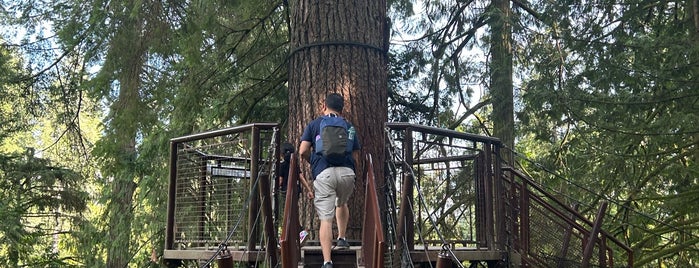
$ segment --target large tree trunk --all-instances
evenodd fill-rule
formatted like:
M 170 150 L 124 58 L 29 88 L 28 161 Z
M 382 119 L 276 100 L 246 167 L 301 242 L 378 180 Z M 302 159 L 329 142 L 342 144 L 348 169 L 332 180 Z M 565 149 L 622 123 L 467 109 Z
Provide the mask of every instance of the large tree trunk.
M 362 146 L 362 155 L 371 154 L 374 159 L 375 174 L 383 174 L 383 152 L 384 136 L 383 125 L 387 120 L 387 41 L 386 0 L 337 1 L 333 0 L 299 0 L 290 2 L 291 48 L 289 78 L 289 138 L 298 145 L 304 127 L 321 112 L 321 106 L 326 95 L 333 92 L 341 93 L 345 99 L 344 116 L 356 126 Z M 357 166 L 358 174 L 355 191 L 350 201 L 350 219 L 348 229 L 348 239 L 361 239 L 361 225 L 364 215 L 365 164 L 363 160 Z M 301 206 L 304 226 L 313 229 L 314 238 L 317 238 L 317 219 L 311 202 L 303 197 Z M 308 165 L 302 165 L 303 174 L 307 179 L 311 178 Z M 378 178 L 381 187 L 384 178 Z
M 493 98 L 493 117 L 494 135 L 502 141 L 503 145 L 513 149 L 514 147 L 514 119 L 512 69 L 513 62 L 512 58 L 511 9 L 509 0 L 493 0 L 493 12 L 494 16 L 490 23 L 492 31 L 491 46 L 491 53 L 490 76 L 491 80 L 490 91 Z M 506 148 L 501 151 L 502 158 L 512 164 L 512 153 Z

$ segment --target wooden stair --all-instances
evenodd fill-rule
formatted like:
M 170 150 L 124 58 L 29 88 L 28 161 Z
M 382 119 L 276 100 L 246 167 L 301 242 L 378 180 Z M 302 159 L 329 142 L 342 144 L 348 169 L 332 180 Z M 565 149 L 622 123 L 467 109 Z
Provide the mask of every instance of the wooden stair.
M 332 254 L 333 268 L 359 268 L 364 267 L 361 258 L 361 245 L 356 241 L 350 241 L 350 248 L 342 250 L 332 250 Z M 303 265 L 298 267 L 309 268 L 320 268 L 323 264 L 323 260 L 322 251 L 318 241 L 308 241 L 307 245 L 302 246 L 301 251 L 302 261 Z

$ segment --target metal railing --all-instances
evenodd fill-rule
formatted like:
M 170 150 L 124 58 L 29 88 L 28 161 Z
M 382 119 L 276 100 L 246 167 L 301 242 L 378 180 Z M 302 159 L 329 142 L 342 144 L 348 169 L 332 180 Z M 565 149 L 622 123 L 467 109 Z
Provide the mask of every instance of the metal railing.
M 278 131 L 277 123 L 257 123 L 174 138 L 170 142 L 170 169 L 168 193 L 168 203 L 164 258 L 174 267 L 185 261 L 196 263 L 213 258 L 225 249 L 236 261 L 256 263 L 265 261 L 271 263 L 276 263 L 276 252 L 270 253 L 264 248 L 276 248 L 276 235 L 264 235 L 274 233 L 271 206 L 269 196 L 270 175 L 275 167 Z
M 298 235 L 300 231 L 299 224 L 298 188 L 297 185 L 299 179 L 298 162 L 296 155 L 292 154 L 290 161 L 288 180 L 284 209 L 282 231 L 280 241 L 281 262 L 282 267 L 297 267 L 301 257 L 299 236 Z
M 404 123 L 386 123 L 386 184 L 377 186 L 371 156 L 367 160 L 365 213 L 362 240 L 362 259 L 365 267 L 410 267 L 418 264 L 431 267 L 441 258 L 448 258 L 453 265 L 463 267 L 463 262 L 506 263 L 511 266 L 534 267 L 633 267 L 633 255 L 628 247 L 600 228 L 604 209 L 594 223 L 544 190 L 528 177 L 503 162 L 500 156 L 501 142 L 494 138 L 437 128 Z M 294 155 L 291 159 L 279 252 L 276 243 L 277 233 L 271 206 L 270 176 L 278 165 L 276 154 L 279 145 L 277 124 L 252 124 L 171 139 L 170 177 L 165 250 L 165 260 L 210 260 L 224 250 L 236 261 L 254 263 L 266 262 L 268 266 L 296 267 L 301 259 L 299 239 L 298 160 Z M 385 197 L 386 208 L 380 208 L 380 197 Z M 265 144 L 269 144 L 269 150 L 263 150 Z M 277 264 L 278 253 L 282 257 Z
M 387 237 L 387 241 L 395 241 L 395 245 L 387 250 L 394 252 L 394 262 L 404 267 L 419 263 L 427 264 L 431 267 L 439 257 L 448 256 L 455 264 L 485 262 L 491 265 L 498 263 L 506 263 L 511 266 L 534 267 L 633 267 L 633 254 L 629 248 L 601 228 L 605 206 L 601 208 L 594 222 L 586 218 L 503 161 L 499 154 L 502 147 L 499 139 L 437 128 L 404 123 L 386 123 L 388 169 L 395 183 L 387 185 L 388 204 L 396 204 L 388 214 L 398 214 L 394 218 L 396 223 L 387 225 L 388 232 L 396 237 Z M 387 183 L 393 182 L 387 178 Z
M 598 228 L 602 219 L 600 214 L 594 222 L 581 215 L 576 209 L 564 203 L 541 187 L 535 182 L 521 172 L 508 166 L 503 168 L 509 194 L 508 210 L 511 216 L 508 222 L 510 226 L 513 250 L 519 253 L 526 264 L 536 267 L 633 267 L 633 253 L 630 248 L 610 234 Z M 599 230 L 599 236 L 593 230 Z
M 365 217 L 363 225 L 362 251 L 365 267 L 370 268 L 380 268 L 384 267 L 385 261 L 385 255 L 387 251 L 387 246 L 383 230 L 384 227 L 381 220 L 381 210 L 379 206 L 379 202 L 375 176 L 373 160 L 369 154 L 367 157 L 367 166 L 368 166 L 366 178 L 365 201 Z
M 395 230 L 389 230 L 395 237 L 394 256 L 394 267 L 412 265 L 416 263 L 430 264 L 436 262 L 440 253 L 445 253 L 454 259 L 467 259 L 493 262 L 505 259 L 506 240 L 503 188 L 500 179 L 500 160 L 499 153 L 501 145 L 498 139 L 450 130 L 405 123 L 386 123 L 387 137 L 388 169 L 395 178 L 395 184 L 385 186 L 390 188 L 385 192 L 396 193 L 395 199 L 387 202 L 396 204 Z

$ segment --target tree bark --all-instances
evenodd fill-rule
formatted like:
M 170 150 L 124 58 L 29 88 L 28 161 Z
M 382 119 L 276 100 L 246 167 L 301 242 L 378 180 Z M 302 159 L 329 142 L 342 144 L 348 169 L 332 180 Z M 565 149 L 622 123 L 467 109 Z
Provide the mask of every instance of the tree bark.
M 132 259 L 132 254 L 130 250 L 131 243 L 132 223 L 134 219 L 133 202 L 133 196 L 137 186 L 134 179 L 137 174 L 136 161 L 137 157 L 136 140 L 139 128 L 139 119 L 144 113 L 145 106 L 142 102 L 139 92 L 141 85 L 141 76 L 147 52 L 147 47 L 144 41 L 146 38 L 141 31 L 145 24 L 143 18 L 129 18 L 124 20 L 122 28 L 118 30 L 111 44 L 108 60 L 115 61 L 119 69 L 115 71 L 118 82 L 118 98 L 112 105 L 110 109 L 111 122 L 108 126 L 108 134 L 106 138 L 106 143 L 112 143 L 110 159 L 108 164 L 112 168 L 106 168 L 106 175 L 113 179 L 109 205 L 106 212 L 108 216 L 108 241 L 105 241 L 107 250 L 107 267 L 127 267 Z
M 512 149 L 514 148 L 514 117 L 513 94 L 513 82 L 512 78 L 513 74 L 512 43 L 511 9 L 509 0 L 494 0 L 492 3 L 494 11 L 494 16 L 490 22 L 492 31 L 491 48 L 490 81 L 491 80 L 490 90 L 493 100 L 493 117 L 494 135 L 502 141 L 503 145 Z M 506 147 L 500 152 L 503 159 L 512 164 L 512 154 Z
M 695 41 L 697 36 L 699 36 L 699 0 L 692 0 L 690 4 L 692 12 L 692 16 L 690 16 L 692 19 L 694 23 L 694 27 L 693 36 L 695 37 Z
M 334 92 L 340 93 L 345 99 L 344 117 L 355 125 L 362 147 L 362 155 L 371 154 L 374 159 L 376 174 L 383 174 L 383 154 L 384 134 L 383 125 L 387 120 L 387 39 L 386 0 L 339 1 L 321 0 L 299 0 L 290 2 L 291 51 L 289 69 L 289 137 L 298 146 L 303 129 L 311 120 L 320 115 L 323 102 L 326 95 Z M 357 166 L 357 179 L 355 183 L 355 191 L 350 201 L 350 217 L 348 229 L 348 239 L 361 239 L 361 225 L 363 218 L 365 164 L 363 159 Z M 301 204 L 304 226 L 313 228 L 314 234 L 317 238 L 317 221 L 311 201 L 304 198 L 300 201 L 307 204 Z M 311 179 L 309 167 L 302 162 L 303 177 Z

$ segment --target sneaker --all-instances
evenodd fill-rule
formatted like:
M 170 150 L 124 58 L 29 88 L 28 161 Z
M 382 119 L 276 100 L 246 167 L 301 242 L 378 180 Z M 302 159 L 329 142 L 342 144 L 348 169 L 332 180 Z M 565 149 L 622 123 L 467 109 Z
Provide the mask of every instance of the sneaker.
M 333 263 L 331 262 L 325 262 L 321 268 L 331 268 L 333 267 Z
M 335 248 L 341 250 L 348 249 L 350 246 L 348 242 L 347 242 L 345 238 L 338 238 Z
M 302 230 L 299 234 L 299 240 L 300 242 L 298 243 L 302 244 L 305 240 L 307 237 L 309 233 L 305 230 Z

